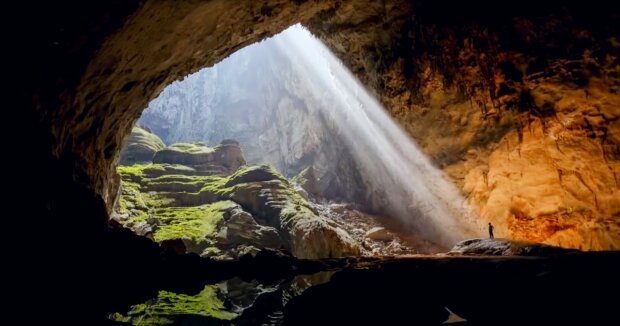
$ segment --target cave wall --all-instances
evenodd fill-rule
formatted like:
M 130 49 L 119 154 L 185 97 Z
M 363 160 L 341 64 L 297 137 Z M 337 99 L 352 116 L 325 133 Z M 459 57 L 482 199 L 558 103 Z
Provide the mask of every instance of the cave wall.
M 259 1 L 242 1 L 97 1 L 91 6 L 61 3 L 47 6 L 30 19 L 37 20 L 32 29 L 24 61 L 29 78 L 20 97 L 26 117 L 38 138 L 35 149 L 50 168 L 43 172 L 89 194 L 109 211 L 119 185 L 113 168 L 121 145 L 144 106 L 170 82 L 217 62 L 243 46 L 278 32 L 296 22 L 303 22 L 329 46 L 376 95 L 426 151 L 454 179 L 483 217 L 496 223 L 500 234 L 564 245 L 598 249 L 618 246 L 618 107 L 617 88 L 618 70 L 617 5 L 594 2 L 571 8 L 552 2 L 543 5 L 529 0 L 506 8 L 481 2 L 460 4 L 420 1 Z M 565 241 L 572 232 L 584 238 L 579 244 Z M 40 200 L 49 207 L 50 194 L 42 192 Z M 588 240 L 585 233 L 601 234 Z M 68 201 L 57 194 L 53 201 Z M 96 219 L 105 224 L 104 213 Z M 539 225 L 548 231 L 537 232 Z M 560 195 L 555 186 L 562 184 Z
M 620 50 L 617 5 L 597 3 L 567 5 L 526 1 L 513 4 L 476 2 L 454 4 L 400 1 L 369 5 L 351 2 L 313 18 L 308 25 L 380 99 L 391 113 L 434 161 L 449 175 L 484 221 L 492 221 L 500 237 L 530 240 L 568 247 L 597 250 L 616 249 L 620 246 L 620 191 L 618 187 L 620 140 L 620 97 L 617 92 L 620 84 Z
M 10 25 L 8 73 L 19 90 L 10 93 L 16 115 L 15 125 L 21 127 L 19 141 L 12 140 L 20 161 L 9 177 L 19 214 L 8 222 L 20 220 L 19 228 L 10 228 L 10 235 L 19 236 L 8 250 L 21 256 L 19 274 L 26 282 L 14 282 L 21 294 L 14 299 L 30 310 L 33 292 L 49 294 L 51 299 L 37 309 L 38 318 L 61 319 L 69 306 L 75 318 L 108 311 L 113 303 L 138 302 L 134 290 L 142 293 L 176 271 L 186 277 L 191 268 L 183 268 L 175 261 L 165 263 L 158 248 L 147 240 L 105 228 L 118 180 L 113 168 L 121 145 L 141 111 L 168 83 L 219 61 L 241 47 L 278 32 L 296 22 L 302 22 L 323 40 L 375 94 L 395 117 L 465 192 L 482 216 L 497 223 L 499 236 L 513 236 L 590 249 L 618 248 L 618 48 L 618 4 L 592 0 L 568 7 L 556 1 L 484 2 L 410 1 L 213 1 L 95 0 L 91 1 L 25 1 L 14 4 L 6 21 Z M 140 282 L 128 277 L 125 282 L 113 276 L 120 272 L 129 275 L 144 275 Z

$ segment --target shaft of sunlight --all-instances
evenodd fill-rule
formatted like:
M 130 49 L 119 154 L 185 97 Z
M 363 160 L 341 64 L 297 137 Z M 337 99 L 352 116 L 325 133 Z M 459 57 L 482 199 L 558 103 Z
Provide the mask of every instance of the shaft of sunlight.
M 287 54 L 300 72 L 299 81 L 320 104 L 326 120 L 337 127 L 340 134 L 346 142 L 360 169 L 367 185 L 379 199 L 374 205 L 383 209 L 400 218 L 403 224 L 416 230 L 424 237 L 444 246 L 450 246 L 464 238 L 475 234 L 473 224 L 474 218 L 464 199 L 456 188 L 444 175 L 442 171 L 435 167 L 415 143 L 389 115 L 383 107 L 348 70 L 328 48 L 301 25 L 295 25 L 273 39 L 282 52 Z

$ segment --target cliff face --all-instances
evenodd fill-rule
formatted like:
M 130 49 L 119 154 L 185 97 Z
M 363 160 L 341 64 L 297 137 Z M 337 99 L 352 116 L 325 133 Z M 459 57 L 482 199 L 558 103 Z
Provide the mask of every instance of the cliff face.
M 617 27 L 591 23 L 597 19 L 604 20 L 615 17 L 613 7 L 602 14 L 591 7 L 567 8 L 562 12 L 552 5 L 540 5 L 537 15 L 528 14 L 525 5 L 507 9 L 473 3 L 456 5 L 447 14 L 439 4 L 395 2 L 385 5 L 365 6 L 347 5 L 311 21 L 310 26 L 378 96 L 392 114 L 459 187 L 482 219 L 493 223 L 499 236 L 591 250 L 616 249 L 620 246 L 620 191 L 618 187 L 620 130 L 619 89 L 620 50 Z M 380 18 L 384 27 L 379 32 L 372 27 Z
M 290 57 L 270 39 L 242 49 L 215 66 L 201 71 L 169 86 L 145 109 L 138 123 L 148 126 L 168 144 L 184 141 L 202 141 L 213 145 L 222 139 L 233 138 L 244 144 L 244 154 L 249 163 L 271 163 L 287 175 L 296 175 L 306 166 L 320 160 L 319 152 L 340 152 L 344 147 L 330 134 L 317 106 L 323 105 L 304 95 L 303 76 L 296 72 Z M 330 162 L 322 162 L 326 167 Z
M 308 83 L 292 55 L 286 53 L 285 44 L 274 39 L 269 39 L 242 49 L 213 67 L 198 72 L 170 85 L 155 99 L 150 103 L 141 116 L 138 123 L 149 127 L 168 144 L 183 141 L 217 144 L 221 139 L 233 138 L 243 144 L 244 155 L 249 163 L 269 163 L 289 177 L 299 174 L 304 168 L 312 167 L 317 182 L 317 193 L 330 197 L 351 201 L 361 201 L 366 192 L 363 188 L 363 181 L 347 148 L 338 135 L 338 129 L 325 113 L 330 111 L 329 101 L 319 101 L 313 96 L 309 96 Z
M 17 120 L 24 136 L 18 143 L 22 173 L 15 173 L 22 215 L 34 218 L 18 219 L 30 233 L 25 252 L 37 252 L 36 261 L 51 267 L 34 276 L 31 270 L 19 274 L 33 276 L 21 285 L 29 287 L 23 293 L 38 291 L 57 294 L 59 299 L 48 302 L 37 314 L 39 318 L 60 318 L 58 312 L 70 305 L 74 314 L 104 316 L 114 298 L 138 302 L 136 292 L 143 292 L 145 284 L 161 284 L 161 266 L 175 266 L 165 270 L 173 274 L 196 270 L 179 268 L 178 259 L 166 265 L 160 251 L 147 240 L 108 229 L 107 222 L 117 193 L 119 179 L 115 168 L 120 148 L 144 108 L 166 85 L 204 67 L 212 66 L 242 47 L 261 40 L 299 22 L 311 28 L 377 95 L 392 113 L 461 186 L 469 169 L 463 161 L 482 168 L 490 166 L 487 175 L 492 183 L 499 162 L 509 163 L 507 155 L 493 155 L 508 132 L 519 137 L 516 115 L 533 118 L 532 127 L 555 119 L 530 105 L 507 110 L 491 100 L 512 87 L 491 86 L 507 76 L 521 86 L 541 75 L 564 94 L 588 88 L 588 106 L 593 92 L 601 103 L 613 98 L 617 92 L 619 7 L 616 1 L 591 0 L 569 5 L 559 1 L 490 2 L 486 1 L 285 1 L 281 0 L 197 1 L 145 1 L 96 0 L 85 2 L 19 2 L 6 18 L 12 28 L 9 72 L 21 89 L 15 93 Z M 598 141 L 608 154 L 618 143 L 617 121 L 600 119 L 595 110 L 586 119 L 568 120 L 573 129 L 565 129 L 574 139 L 558 146 L 565 153 L 576 153 L 574 161 L 556 158 L 553 147 L 545 146 L 553 162 L 561 163 L 562 171 L 579 161 L 581 170 L 590 169 L 592 177 L 580 172 L 587 187 L 572 190 L 594 213 L 617 223 L 618 215 L 609 209 L 612 195 L 599 196 L 617 173 L 618 154 L 604 156 L 614 172 L 600 162 L 601 152 L 591 153 Z M 596 226 L 608 246 L 618 234 L 571 207 L 566 219 Z M 142 275 L 146 281 L 138 284 L 109 277 L 121 270 L 127 275 Z M 511 190 L 517 175 L 495 179 L 495 189 Z M 557 169 L 542 169 L 545 182 L 560 182 Z M 600 106 L 605 119 L 615 116 L 618 106 Z M 569 64 L 575 61 L 593 75 L 578 75 Z M 523 75 L 520 82 L 505 63 L 507 57 Z M 568 181 L 578 179 L 577 174 L 561 173 L 563 189 Z M 531 210 L 525 221 L 539 221 L 532 214 L 546 210 Z M 468 71 L 476 78 L 454 82 Z M 432 143 L 455 144 L 441 150 Z M 536 137 L 546 145 L 541 126 Z M 481 163 L 466 154 L 473 149 Z M 481 118 L 494 109 L 498 115 Z M 554 109 L 562 100 L 552 99 Z M 526 147 L 527 127 L 524 138 L 522 153 Z M 505 221 L 513 215 L 496 217 Z M 543 82 L 532 90 L 546 87 Z M 539 208 L 538 200 L 528 199 Z M 519 62 L 528 62 L 526 70 Z

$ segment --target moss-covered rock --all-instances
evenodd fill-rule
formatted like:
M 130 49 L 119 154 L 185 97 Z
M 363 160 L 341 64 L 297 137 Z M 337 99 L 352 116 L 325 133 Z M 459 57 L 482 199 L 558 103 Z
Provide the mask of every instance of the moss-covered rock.
M 152 160 L 156 152 L 162 150 L 165 146 L 162 140 L 156 135 L 136 125 L 133 129 L 121 151 L 120 156 L 119 164 L 124 165 L 130 165 L 138 163 L 150 163 Z
M 201 292 L 196 295 L 179 294 L 167 291 L 159 291 L 157 298 L 153 299 L 141 304 L 133 305 L 128 313 L 124 315 L 119 313 L 115 313 L 110 317 L 115 321 L 137 325 L 163 325 L 174 324 L 178 318 L 189 315 L 200 316 L 206 318 L 202 321 L 229 321 L 235 318 L 237 315 L 226 308 L 224 302 L 221 298 L 223 295 L 222 288 L 217 285 L 207 285 Z
M 323 258 L 359 254 L 359 247 L 345 232 L 329 225 L 326 220 L 315 213 L 306 199 L 298 194 L 291 183 L 270 165 L 244 165 L 231 175 L 199 175 L 194 167 L 158 163 L 147 165 L 120 166 L 119 170 L 122 180 L 122 189 L 117 218 L 124 226 L 131 228 L 137 233 L 149 236 L 159 243 L 181 240 L 187 250 L 204 256 L 225 257 L 235 257 L 247 247 L 258 248 L 287 248 L 298 258 Z M 187 146 L 191 152 L 204 153 L 208 152 L 196 146 Z
M 321 258 L 354 255 L 360 255 L 359 245 L 343 231 L 329 225 L 325 218 L 319 216 L 312 210 L 307 200 L 295 191 L 292 184 L 270 166 L 260 165 L 241 169 L 231 176 L 227 185 L 234 185 L 226 191 L 228 196 L 254 215 L 264 224 L 283 230 L 288 240 L 288 247 L 293 254 L 300 258 Z
M 230 174 L 246 163 L 239 144 L 231 141 L 227 141 L 213 148 L 208 147 L 201 143 L 178 143 L 167 147 L 157 152 L 153 158 L 153 163 L 176 164 L 190 166 L 198 171 L 205 172 L 209 174 Z

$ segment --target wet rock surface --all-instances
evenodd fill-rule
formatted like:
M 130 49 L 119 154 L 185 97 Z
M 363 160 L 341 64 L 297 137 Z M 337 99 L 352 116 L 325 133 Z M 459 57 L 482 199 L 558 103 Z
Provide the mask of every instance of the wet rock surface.
M 556 247 L 532 242 L 514 241 L 506 239 L 469 239 L 456 244 L 448 254 L 453 255 L 483 255 L 506 256 L 548 256 L 562 254 L 579 252 L 578 250 Z
M 347 269 L 333 275 L 330 282 L 306 290 L 303 295 L 292 299 L 284 309 L 284 320 L 286 325 L 309 325 L 323 323 L 398 324 L 407 323 L 418 323 L 426 325 L 440 325 L 448 319 L 449 311 L 466 320 L 462 325 L 515 325 L 547 323 L 555 325 L 565 323 L 612 323 L 615 317 L 607 312 L 614 305 L 613 300 L 603 299 L 606 293 L 616 293 L 619 285 L 612 280 L 619 267 L 613 260 L 618 259 L 618 253 L 579 253 L 563 255 L 555 258 L 534 258 L 500 257 L 491 259 L 477 258 L 412 258 L 381 261 L 367 265 L 362 269 Z M 594 300 L 579 300 L 575 298 L 599 298 Z
M 415 323 L 426 325 L 441 325 L 448 320 L 460 320 L 459 325 L 516 325 L 546 323 L 553 325 L 574 322 L 589 324 L 613 323 L 614 316 L 607 313 L 615 303 L 611 300 L 574 300 L 602 296 L 606 293 L 615 293 L 619 288 L 614 278 L 620 267 L 616 262 L 619 253 L 570 253 L 546 256 L 519 257 L 515 256 L 489 257 L 465 256 L 461 257 L 429 256 L 402 258 L 375 258 L 305 262 L 269 250 L 253 258 L 265 266 L 284 266 L 291 264 L 301 267 L 314 265 L 314 271 L 307 275 L 290 274 L 286 277 L 253 280 L 251 269 L 245 276 L 209 282 L 188 292 L 161 292 L 154 298 L 118 311 L 109 318 L 134 323 L 145 318 L 158 325 L 171 321 L 181 323 L 189 318 L 218 325 L 251 325 L 259 323 L 265 325 L 368 324 L 392 324 Z M 307 273 L 313 269 L 306 269 L 299 273 Z M 256 266 L 248 261 L 247 267 Z

